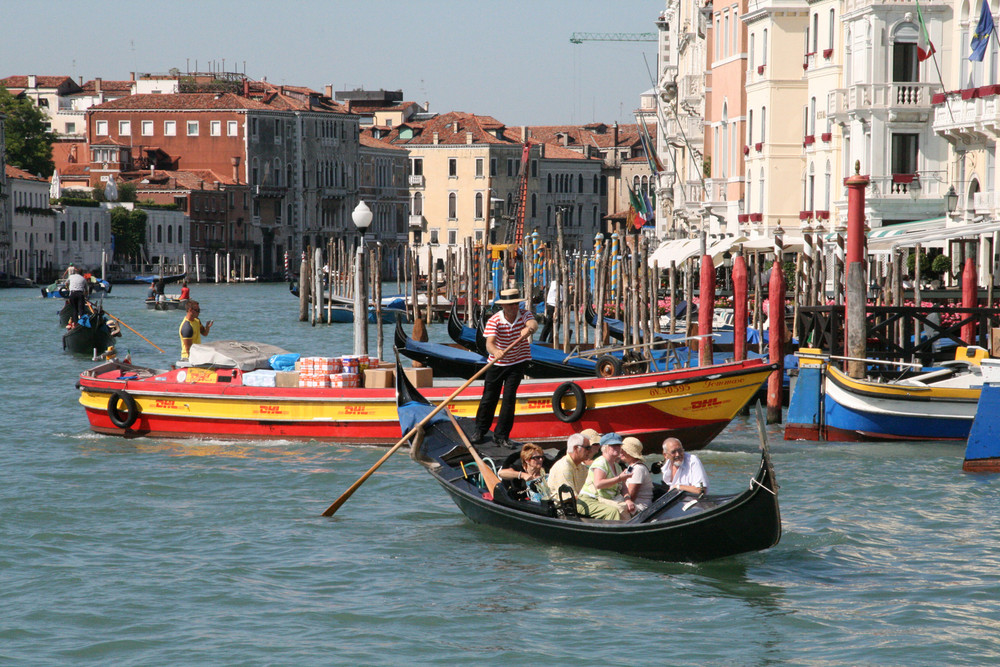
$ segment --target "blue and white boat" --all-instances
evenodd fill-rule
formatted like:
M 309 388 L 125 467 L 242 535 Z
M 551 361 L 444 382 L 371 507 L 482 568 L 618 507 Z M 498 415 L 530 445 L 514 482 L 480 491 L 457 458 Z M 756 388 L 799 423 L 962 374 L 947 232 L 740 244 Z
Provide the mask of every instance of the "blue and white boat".
M 1000 360 L 988 359 L 982 361 L 983 385 L 968 439 L 962 469 L 969 472 L 984 472 L 995 473 L 1000 472 Z

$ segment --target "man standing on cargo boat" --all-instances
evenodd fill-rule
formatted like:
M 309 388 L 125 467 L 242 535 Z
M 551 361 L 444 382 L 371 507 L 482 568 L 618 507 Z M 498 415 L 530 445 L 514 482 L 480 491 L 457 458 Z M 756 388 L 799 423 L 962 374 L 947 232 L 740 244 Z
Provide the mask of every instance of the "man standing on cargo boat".
M 508 438 L 513 424 L 517 391 L 531 357 L 530 339 L 539 326 L 530 311 L 519 307 L 522 301 L 516 288 L 501 291 L 501 298 L 496 302 L 503 309 L 491 316 L 486 325 L 484 331 L 490 362 L 497 360 L 486 372 L 482 397 L 476 418 L 476 430 L 473 436 L 473 442 L 483 442 L 490 428 L 502 390 L 502 402 L 494 433 L 494 441 L 499 445 L 513 448 Z M 513 348 L 506 349 L 516 342 Z
M 202 335 L 208 335 L 214 321 L 209 321 L 203 326 L 199 318 L 200 312 L 200 307 L 197 301 L 189 300 L 187 303 L 187 312 L 179 327 L 179 334 L 181 341 L 181 360 L 188 360 L 190 349 L 193 344 L 200 343 Z

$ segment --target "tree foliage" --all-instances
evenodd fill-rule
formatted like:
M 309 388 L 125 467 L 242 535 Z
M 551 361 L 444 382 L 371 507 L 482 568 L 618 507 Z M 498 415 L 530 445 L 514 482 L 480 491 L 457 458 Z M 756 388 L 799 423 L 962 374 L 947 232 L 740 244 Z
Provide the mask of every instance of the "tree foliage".
M 29 100 L 16 98 L 0 85 L 0 113 L 5 114 L 6 159 L 8 163 L 45 178 L 50 178 L 54 170 L 54 163 L 52 157 L 52 145 L 56 136 L 46 128 L 47 116 Z
M 140 209 L 128 210 L 123 207 L 119 206 L 111 209 L 111 229 L 114 239 L 114 255 L 116 259 L 125 259 L 140 256 L 146 241 L 146 228 L 147 214 Z

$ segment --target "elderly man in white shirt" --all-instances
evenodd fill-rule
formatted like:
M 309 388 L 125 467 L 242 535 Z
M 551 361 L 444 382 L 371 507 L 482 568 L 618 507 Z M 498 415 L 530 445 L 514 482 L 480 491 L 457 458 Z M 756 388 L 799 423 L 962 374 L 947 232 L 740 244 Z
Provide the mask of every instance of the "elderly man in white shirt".
M 662 480 L 664 485 L 668 486 L 671 490 L 676 489 L 696 494 L 704 493 L 707 489 L 707 477 L 703 466 L 698 457 L 693 454 L 686 453 L 680 440 L 676 438 L 667 438 L 662 445 L 664 460 L 662 471 Z

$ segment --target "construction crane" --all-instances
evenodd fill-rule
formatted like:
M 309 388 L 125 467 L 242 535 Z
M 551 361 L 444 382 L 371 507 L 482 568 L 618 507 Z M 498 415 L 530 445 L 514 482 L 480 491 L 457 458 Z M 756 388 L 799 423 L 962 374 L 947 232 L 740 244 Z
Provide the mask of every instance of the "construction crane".
M 622 41 L 645 42 L 657 42 L 657 33 L 650 32 L 640 33 L 599 33 L 573 32 L 570 38 L 570 42 L 574 44 L 580 44 L 586 41 Z

